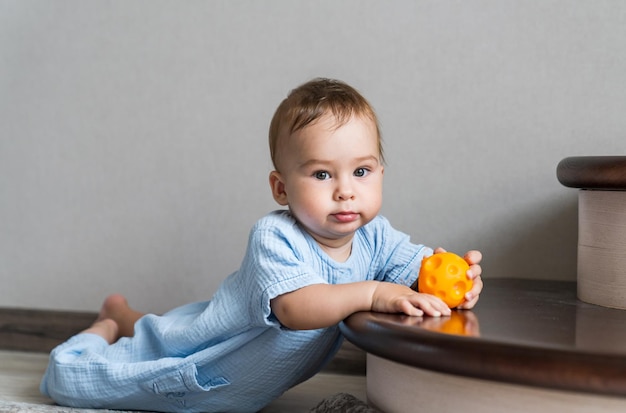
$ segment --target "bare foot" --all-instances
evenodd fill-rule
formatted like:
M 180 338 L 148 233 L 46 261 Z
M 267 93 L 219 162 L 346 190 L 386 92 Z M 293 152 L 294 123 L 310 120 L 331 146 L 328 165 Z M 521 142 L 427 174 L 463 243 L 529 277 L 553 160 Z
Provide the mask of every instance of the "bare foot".
M 126 299 L 123 295 L 119 294 L 112 294 L 105 298 L 100 310 L 98 320 L 101 320 L 109 318 L 114 319 L 114 320 L 119 317 L 121 313 L 130 310 L 130 308 Z
M 129 306 L 125 297 L 119 294 L 114 294 L 107 297 L 103 303 L 97 319 L 91 327 L 83 332 L 97 334 L 101 336 L 111 344 L 115 342 L 121 337 L 130 337 L 134 335 L 134 325 L 136 321 L 144 315 L 144 314 L 134 310 Z

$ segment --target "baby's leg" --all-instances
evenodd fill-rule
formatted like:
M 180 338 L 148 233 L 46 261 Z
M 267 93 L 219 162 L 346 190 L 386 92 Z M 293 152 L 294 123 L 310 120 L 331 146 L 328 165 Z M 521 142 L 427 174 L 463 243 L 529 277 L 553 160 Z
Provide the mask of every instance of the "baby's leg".
M 92 326 L 82 332 L 100 335 L 110 344 L 115 342 L 121 337 L 130 337 L 134 335 L 134 323 L 145 314 L 134 310 L 129 306 L 125 297 L 117 293 L 106 298 L 102 306 L 98 317 Z
M 91 327 L 82 332 L 92 334 L 78 334 L 51 351 L 49 363 L 40 386 L 40 391 L 60 404 L 69 406 L 97 408 L 127 406 L 130 399 L 144 400 L 146 395 L 139 386 L 140 381 L 126 369 L 123 363 L 110 362 L 105 356 L 107 345 L 99 337 L 111 345 L 123 336 L 132 336 L 134 332 L 134 324 L 143 314 L 130 308 L 125 297 L 117 294 L 107 297 L 103 303 L 98 317 Z M 146 378 L 142 376 L 142 381 Z

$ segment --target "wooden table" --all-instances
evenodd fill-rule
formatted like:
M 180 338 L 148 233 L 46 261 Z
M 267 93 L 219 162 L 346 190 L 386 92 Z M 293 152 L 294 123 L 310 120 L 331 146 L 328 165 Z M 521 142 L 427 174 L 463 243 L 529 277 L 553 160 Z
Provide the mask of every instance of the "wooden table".
M 365 312 L 354 314 L 339 326 L 347 339 L 368 352 L 368 398 L 372 404 L 387 412 L 411 412 L 418 405 L 426 411 L 453 411 L 458 408 L 466 411 L 497 412 L 534 411 L 601 412 L 626 411 L 626 311 L 587 304 L 576 299 L 576 282 L 506 279 L 487 280 L 478 305 L 471 311 L 454 311 L 452 317 L 436 318 Z

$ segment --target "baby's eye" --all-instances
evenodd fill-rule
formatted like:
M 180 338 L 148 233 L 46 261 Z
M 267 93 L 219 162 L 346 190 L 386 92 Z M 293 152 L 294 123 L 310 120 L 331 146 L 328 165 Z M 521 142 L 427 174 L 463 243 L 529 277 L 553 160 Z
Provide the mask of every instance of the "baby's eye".
M 314 173 L 314 177 L 319 180 L 326 180 L 330 178 L 330 174 L 326 171 L 318 171 Z
M 358 177 L 362 177 L 366 176 L 369 172 L 370 171 L 366 168 L 357 168 L 354 172 L 354 176 Z

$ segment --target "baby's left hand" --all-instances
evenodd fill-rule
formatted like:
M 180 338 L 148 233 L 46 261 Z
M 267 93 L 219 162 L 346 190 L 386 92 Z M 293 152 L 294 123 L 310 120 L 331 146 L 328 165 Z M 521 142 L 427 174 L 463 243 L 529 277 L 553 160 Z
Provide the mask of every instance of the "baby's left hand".
M 465 301 L 460 304 L 457 308 L 460 309 L 470 309 L 474 307 L 479 300 L 479 296 L 483 288 L 483 284 L 481 276 L 482 272 L 482 268 L 479 264 L 482 259 L 482 255 L 480 251 L 474 250 L 470 250 L 463 257 L 470 267 L 466 274 L 473 282 L 473 288 L 465 294 Z M 438 248 L 433 252 L 437 253 L 446 252 L 446 250 L 442 248 Z

